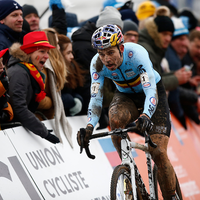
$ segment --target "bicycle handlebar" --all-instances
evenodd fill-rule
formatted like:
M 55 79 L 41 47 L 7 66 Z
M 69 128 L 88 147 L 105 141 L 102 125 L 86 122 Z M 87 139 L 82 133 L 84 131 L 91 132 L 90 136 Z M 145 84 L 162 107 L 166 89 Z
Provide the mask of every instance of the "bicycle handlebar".
M 128 132 L 133 132 L 137 130 L 137 126 L 135 125 L 136 126 L 126 128 L 124 129 L 120 129 L 122 128 L 117 129 L 107 132 L 100 133 L 96 134 L 90 136 L 89 140 L 97 138 L 104 137 L 110 135 L 117 135 L 121 137 L 126 136 Z M 84 142 L 85 133 L 85 129 L 81 128 L 80 130 L 81 140 L 81 145 L 80 149 L 81 147 L 80 153 L 82 153 L 83 148 L 85 148 L 86 153 L 89 158 L 94 159 L 95 159 L 95 156 L 90 153 L 89 146 L 84 147 Z M 153 143 L 150 137 L 147 133 L 146 130 L 144 134 L 145 139 L 145 143 L 148 143 L 151 147 L 155 148 L 158 146 L 154 143 Z

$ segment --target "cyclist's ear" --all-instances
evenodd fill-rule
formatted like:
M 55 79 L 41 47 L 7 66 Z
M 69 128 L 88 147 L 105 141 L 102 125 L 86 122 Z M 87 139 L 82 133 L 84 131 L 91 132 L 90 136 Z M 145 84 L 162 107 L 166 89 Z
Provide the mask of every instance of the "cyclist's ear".
M 121 53 L 125 52 L 124 51 L 124 45 L 122 43 L 119 47 Z

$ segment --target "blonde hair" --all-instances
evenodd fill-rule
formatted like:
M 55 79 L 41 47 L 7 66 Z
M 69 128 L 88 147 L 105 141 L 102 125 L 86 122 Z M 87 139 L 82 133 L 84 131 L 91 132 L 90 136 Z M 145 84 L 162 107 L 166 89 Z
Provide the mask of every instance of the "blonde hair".
M 62 90 L 66 82 L 66 78 L 67 74 L 65 62 L 61 53 L 57 48 L 54 48 L 49 50 L 49 58 L 55 73 L 56 77 L 56 85 L 58 90 Z M 54 46 L 57 47 L 56 35 L 58 35 L 58 34 L 55 29 L 51 28 L 47 28 L 42 30 L 46 33 L 49 43 Z

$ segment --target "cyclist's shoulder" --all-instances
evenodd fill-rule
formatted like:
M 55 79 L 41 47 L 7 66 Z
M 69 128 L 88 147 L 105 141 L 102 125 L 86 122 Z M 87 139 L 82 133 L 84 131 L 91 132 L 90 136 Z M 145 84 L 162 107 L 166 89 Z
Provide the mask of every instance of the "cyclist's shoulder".
M 147 54 L 147 51 L 142 45 L 131 42 L 128 42 L 124 44 L 124 52 L 127 54 L 129 54 L 130 50 L 131 51 L 134 53 L 133 56 L 135 55 L 136 56 L 142 55 L 142 53 L 146 52 Z M 129 56 L 130 58 L 130 55 Z

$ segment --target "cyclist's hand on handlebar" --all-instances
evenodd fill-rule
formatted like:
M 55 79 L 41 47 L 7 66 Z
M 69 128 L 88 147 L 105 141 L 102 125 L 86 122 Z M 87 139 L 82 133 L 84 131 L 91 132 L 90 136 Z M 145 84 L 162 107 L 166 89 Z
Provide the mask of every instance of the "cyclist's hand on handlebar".
M 134 122 L 138 125 L 138 130 L 143 133 L 146 131 L 148 132 L 152 130 L 153 126 L 153 124 L 149 117 L 147 115 L 143 114 L 139 115 L 141 116 Z
M 81 139 L 81 135 L 80 131 L 78 131 L 77 136 L 77 141 L 79 145 L 80 146 L 84 148 L 85 147 L 89 146 L 89 138 L 92 134 L 93 132 L 93 128 L 94 130 L 93 126 L 89 125 L 87 125 L 87 126 L 84 130 L 85 133 L 84 136 L 83 144 L 82 145 Z

